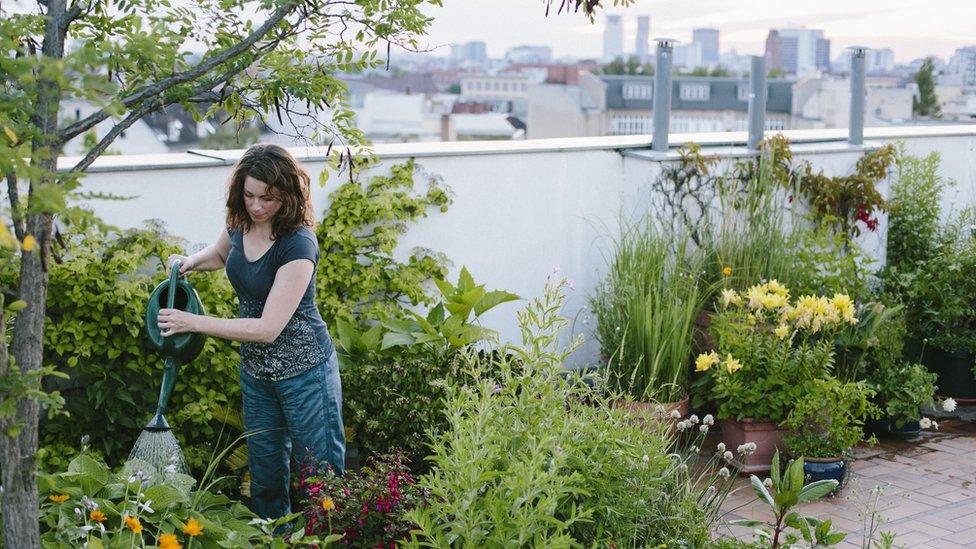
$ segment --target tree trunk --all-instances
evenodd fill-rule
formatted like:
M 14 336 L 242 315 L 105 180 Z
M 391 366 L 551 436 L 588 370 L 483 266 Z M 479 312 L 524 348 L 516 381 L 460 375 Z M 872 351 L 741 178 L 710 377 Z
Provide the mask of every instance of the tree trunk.
M 0 459 L 2 463 L 3 501 L 3 525 L 4 547 L 34 549 L 40 547 L 37 486 L 35 477 L 38 436 L 39 403 L 33 398 L 20 398 L 13 421 L 23 426 L 17 436 L 11 438 L 0 433 Z M 27 234 L 36 235 L 40 253 L 26 253 L 22 254 L 19 290 L 20 298 L 27 302 L 27 307 L 18 313 L 14 329 L 13 352 L 15 365 L 22 372 L 39 369 L 42 363 L 46 295 L 48 282 L 48 273 L 42 261 L 49 249 L 52 224 L 52 216 L 45 214 L 31 214 L 27 224 Z
M 40 549 L 39 520 L 36 474 L 36 455 L 38 447 L 38 427 L 39 403 L 33 398 L 20 398 L 13 421 L 23 426 L 17 436 L 11 438 L 0 433 L 0 456 L 2 460 L 3 500 L 3 526 L 4 546 L 13 549 Z M 54 216 L 49 213 L 30 213 L 26 221 L 26 234 L 36 238 L 36 251 L 22 253 L 18 297 L 26 302 L 26 307 L 18 313 L 14 327 L 12 350 L 16 367 L 22 372 L 34 371 L 42 367 L 46 300 L 49 276 L 48 267 Z M 57 183 L 57 160 L 63 144 L 58 141 L 58 115 L 61 99 L 61 90 L 56 80 L 40 76 L 32 119 L 37 134 L 32 143 L 31 166 L 43 174 L 32 178 L 27 210 L 32 212 L 35 185 Z M 67 27 L 66 0 L 48 0 L 42 56 L 48 60 L 63 59 Z

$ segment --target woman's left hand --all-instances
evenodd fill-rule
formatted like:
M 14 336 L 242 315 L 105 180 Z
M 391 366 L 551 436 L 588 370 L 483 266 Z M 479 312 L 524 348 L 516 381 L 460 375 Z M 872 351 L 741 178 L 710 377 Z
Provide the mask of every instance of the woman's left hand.
M 194 332 L 193 321 L 196 315 L 176 309 L 160 309 L 157 319 L 157 322 L 162 336 L 168 337 L 182 333 Z

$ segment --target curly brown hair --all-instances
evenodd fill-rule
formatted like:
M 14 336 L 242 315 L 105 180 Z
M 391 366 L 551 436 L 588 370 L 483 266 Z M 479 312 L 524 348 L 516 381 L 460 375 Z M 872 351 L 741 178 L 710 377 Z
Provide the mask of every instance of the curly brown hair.
M 226 207 L 226 223 L 229 228 L 245 232 L 251 228 L 252 222 L 244 204 L 244 183 L 247 175 L 266 184 L 271 194 L 282 202 L 272 221 L 272 239 L 292 233 L 302 226 L 314 228 L 315 222 L 310 194 L 310 177 L 293 156 L 281 146 L 270 144 L 257 144 L 248 148 L 235 166 L 228 188 Z

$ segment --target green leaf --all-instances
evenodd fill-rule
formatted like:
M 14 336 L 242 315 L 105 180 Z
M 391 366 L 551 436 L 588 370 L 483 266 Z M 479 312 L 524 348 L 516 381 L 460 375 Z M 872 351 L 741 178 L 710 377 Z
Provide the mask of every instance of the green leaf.
M 435 277 L 434 282 L 438 287 L 444 299 L 449 300 L 458 292 L 453 285 L 449 282 Z
M 822 480 L 811 483 L 803 487 L 799 492 L 798 499 L 798 503 L 806 503 L 814 501 L 826 495 L 835 489 L 838 485 L 837 480 Z
M 519 295 L 503 291 L 495 290 L 487 293 L 475 304 L 474 308 L 475 316 L 477 317 L 489 310 L 500 304 L 521 299 Z
M 764 525 L 765 523 L 761 521 L 755 520 L 751 520 L 742 519 L 738 520 L 733 520 L 729 521 L 730 525 L 740 526 L 750 528 L 755 528 Z
M 384 350 L 393 347 L 403 345 L 412 345 L 415 341 L 414 337 L 408 334 L 393 332 L 388 332 L 383 336 L 381 348 Z
M 466 267 L 463 267 L 459 276 L 458 287 L 458 291 L 463 294 L 475 288 L 475 283 L 473 278 L 471 274 Z
M 158 513 L 162 512 L 171 505 L 177 503 L 182 503 L 186 501 L 184 494 L 175 488 L 165 484 L 152 486 L 144 491 L 144 500 L 151 500 L 153 509 Z
M 11 142 L 12 144 L 16 145 L 19 141 L 18 137 L 14 131 L 5 125 L 3 129 L 5 134 Z
M 445 317 L 445 311 L 443 303 L 439 303 L 436 307 L 432 308 L 429 312 L 426 319 L 429 323 L 433 325 L 437 325 L 443 322 Z
M 22 300 L 16 300 L 7 305 L 7 310 L 13 312 L 17 312 L 23 310 L 27 305 L 26 301 Z
M 768 504 L 774 511 L 778 511 L 779 509 L 773 498 L 758 476 L 752 475 L 750 481 L 753 489 L 757 496 Z

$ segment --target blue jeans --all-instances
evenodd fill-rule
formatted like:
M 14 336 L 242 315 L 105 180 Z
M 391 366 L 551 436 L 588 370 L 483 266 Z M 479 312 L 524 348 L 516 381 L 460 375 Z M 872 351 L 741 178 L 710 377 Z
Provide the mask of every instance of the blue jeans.
M 317 366 L 292 378 L 276 381 L 258 379 L 240 370 L 245 429 L 247 434 L 248 464 L 251 475 L 250 488 L 252 512 L 263 518 L 276 518 L 290 513 L 290 455 L 297 463 L 330 464 L 336 473 L 342 476 L 344 468 L 345 440 L 341 411 L 341 385 L 337 355 L 334 351 L 329 358 Z

